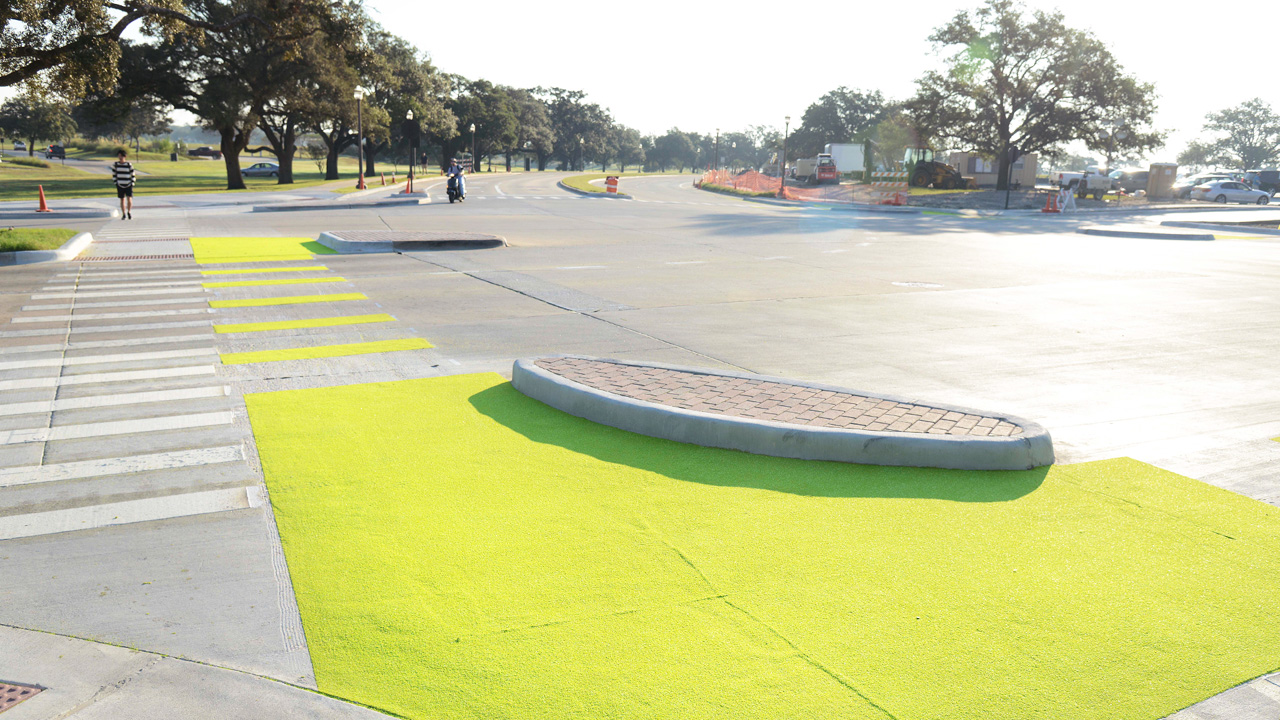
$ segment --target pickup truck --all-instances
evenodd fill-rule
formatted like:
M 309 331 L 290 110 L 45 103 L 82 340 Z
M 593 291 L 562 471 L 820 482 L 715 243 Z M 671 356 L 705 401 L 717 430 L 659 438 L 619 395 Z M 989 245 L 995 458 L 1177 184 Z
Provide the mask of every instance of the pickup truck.
M 191 157 L 208 157 L 215 160 L 218 160 L 222 158 L 222 151 L 205 146 L 189 150 L 187 154 Z
M 1111 192 L 1115 189 L 1115 183 L 1109 175 L 1085 171 L 1087 172 L 1064 172 L 1058 174 L 1058 186 L 1073 188 L 1078 198 L 1091 196 L 1096 200 L 1101 200 L 1106 193 Z

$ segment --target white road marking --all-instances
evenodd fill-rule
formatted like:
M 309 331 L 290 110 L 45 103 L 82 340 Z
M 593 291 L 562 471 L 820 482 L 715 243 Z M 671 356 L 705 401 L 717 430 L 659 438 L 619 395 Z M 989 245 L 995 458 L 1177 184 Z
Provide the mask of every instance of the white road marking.
M 32 300 L 75 298 L 88 298 L 121 297 L 186 294 L 203 292 L 208 295 L 208 291 L 202 288 L 198 289 L 188 288 L 174 288 L 172 289 L 153 289 L 133 291 L 79 292 L 49 293 L 36 293 L 31 295 Z
M 112 282 L 87 284 L 83 282 L 75 285 L 48 285 L 41 291 L 60 291 L 75 290 L 79 291 L 92 290 L 102 290 L 147 287 L 180 286 L 199 286 L 202 280 L 192 280 L 183 279 L 170 281 L 155 281 L 132 283 L 126 283 Z
M 565 270 L 595 269 L 604 269 L 608 266 L 592 265 L 587 266 L 565 266 L 559 267 L 556 269 Z
M 193 327 L 212 327 L 212 319 L 207 320 L 154 323 L 130 325 L 77 327 L 69 329 L 73 333 L 96 333 L 141 331 Z M 45 336 L 65 336 L 68 331 L 65 327 L 28 330 L 0 330 L 0 338 L 32 337 Z
M 0 517 L 0 540 L 5 540 L 165 519 L 241 509 L 251 507 L 247 488 L 242 487 L 125 501 L 92 506 Z
M 772 256 L 770 257 L 761 258 L 761 259 L 767 261 L 777 260 L 790 259 L 790 256 Z
M 494 192 L 499 196 L 503 196 L 507 195 L 500 189 L 500 184 L 495 183 L 493 187 Z
M 36 323 L 115 319 L 146 317 L 157 317 L 212 313 L 213 309 L 205 308 L 198 309 L 188 309 L 111 313 L 96 313 L 50 316 L 16 317 L 11 319 L 10 323 Z
M 0 469 L 0 487 L 79 479 L 92 478 L 141 472 L 235 462 L 243 459 L 243 449 L 237 445 L 93 460 L 56 464 L 8 468 Z
M 65 273 L 52 276 L 56 278 L 68 278 L 64 282 L 78 281 L 82 282 L 100 278 L 112 280 L 119 280 L 131 278 L 150 278 L 154 279 L 171 278 L 187 278 L 200 273 L 196 268 L 191 270 L 165 270 L 143 271 L 98 271 L 79 273 Z
M 137 380 L 151 380 L 163 378 L 183 377 L 216 374 L 215 365 L 197 365 L 134 371 L 127 371 L 107 373 L 93 373 L 56 377 L 32 378 L 0 381 L 0 390 L 48 388 L 70 385 L 122 382 Z
M 706 264 L 706 261 L 674 261 L 672 262 L 666 262 L 665 265 L 683 265 L 702 264 Z
M 164 359 L 196 357 L 217 354 L 213 348 L 190 348 L 185 349 L 76 357 L 64 357 L 0 362 L 0 370 L 40 367 L 56 367 L 123 362 L 144 361 Z
M 0 405 L 0 416 L 5 416 L 62 411 L 67 410 L 105 407 L 219 397 L 228 395 L 230 391 L 229 385 L 205 387 L 93 396 Z M 1 478 L 4 471 L 0 471 Z
M 186 304 L 207 302 L 208 295 L 198 297 L 188 298 L 177 298 L 149 299 L 125 301 L 91 302 L 77 302 L 61 304 L 37 305 L 22 306 L 21 311 L 26 312 L 48 310 L 64 310 L 84 308 L 103 308 L 160 305 Z
M 202 413 L 151 418 L 39 428 L 19 429 L 0 431 L 0 445 L 4 445 L 77 439 L 185 429 L 232 424 L 233 412 L 225 412 Z
M 835 249 L 831 250 L 822 251 L 822 254 L 835 254 L 847 252 L 847 249 Z

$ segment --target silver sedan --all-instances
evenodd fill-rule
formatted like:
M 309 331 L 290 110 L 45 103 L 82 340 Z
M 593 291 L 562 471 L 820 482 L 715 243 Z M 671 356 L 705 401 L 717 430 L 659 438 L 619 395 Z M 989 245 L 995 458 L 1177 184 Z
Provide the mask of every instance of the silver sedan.
M 242 174 L 246 177 L 277 177 L 279 173 L 279 168 L 277 164 L 272 163 L 261 162 L 242 169 Z
M 1265 205 L 1270 202 L 1270 194 L 1261 190 L 1256 190 L 1244 183 L 1235 181 L 1219 181 L 1197 186 L 1191 190 L 1189 198 L 1195 200 L 1210 201 L 1224 204 L 1229 202 Z

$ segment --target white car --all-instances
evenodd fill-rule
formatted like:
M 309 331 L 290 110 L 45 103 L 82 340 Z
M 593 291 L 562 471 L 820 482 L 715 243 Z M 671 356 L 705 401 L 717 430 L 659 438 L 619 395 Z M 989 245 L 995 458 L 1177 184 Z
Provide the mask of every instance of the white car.
M 1265 205 L 1270 202 L 1270 194 L 1264 191 L 1253 189 L 1245 183 L 1234 181 L 1218 181 L 1196 186 L 1192 189 L 1189 196 L 1193 200 L 1211 201 L 1224 204 L 1229 202 Z

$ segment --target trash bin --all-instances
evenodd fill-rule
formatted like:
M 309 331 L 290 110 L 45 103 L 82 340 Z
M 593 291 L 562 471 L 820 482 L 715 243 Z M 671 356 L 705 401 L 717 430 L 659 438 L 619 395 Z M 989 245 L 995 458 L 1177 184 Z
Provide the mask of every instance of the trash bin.
M 170 155 L 170 158 L 172 162 L 177 162 L 178 160 L 178 156 L 176 152 L 172 152 Z

